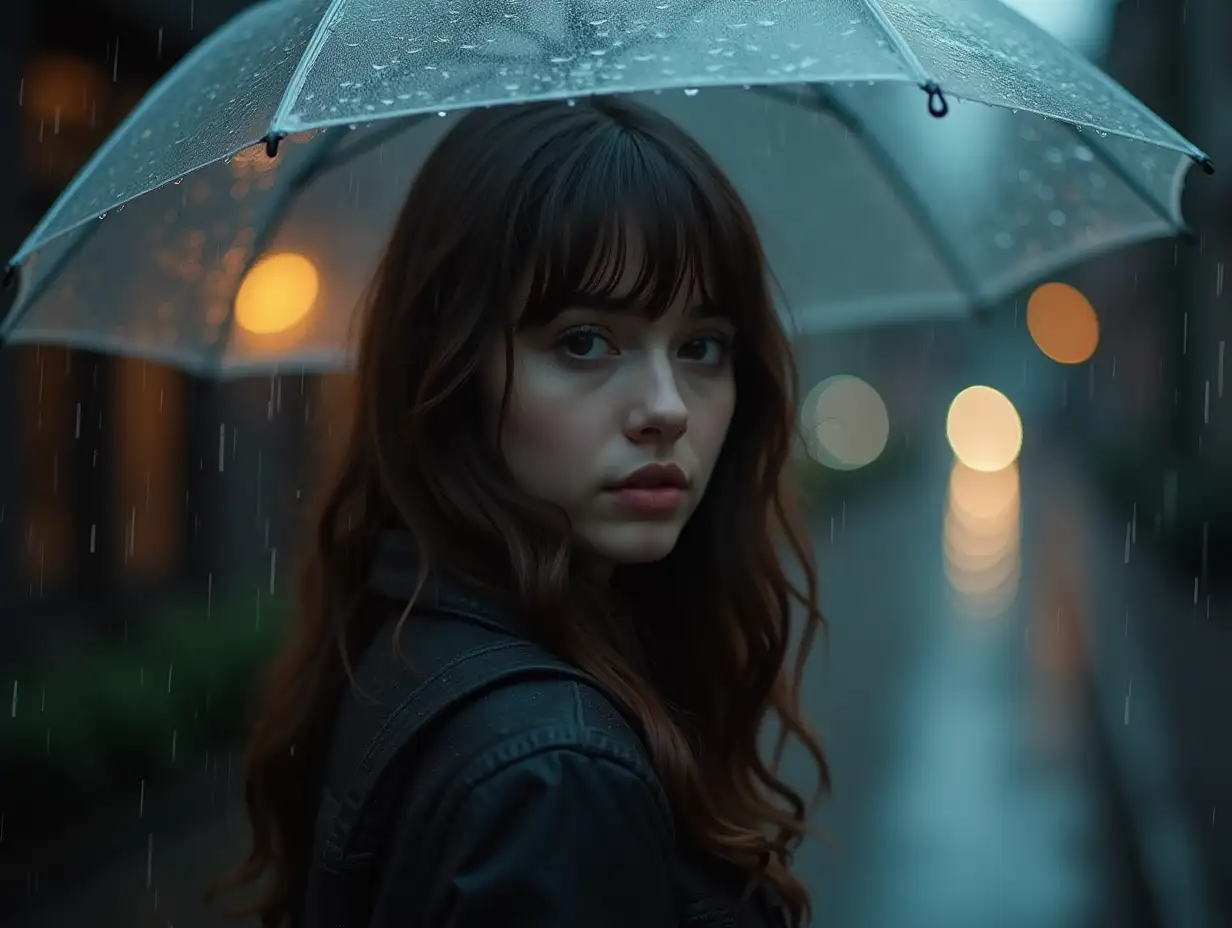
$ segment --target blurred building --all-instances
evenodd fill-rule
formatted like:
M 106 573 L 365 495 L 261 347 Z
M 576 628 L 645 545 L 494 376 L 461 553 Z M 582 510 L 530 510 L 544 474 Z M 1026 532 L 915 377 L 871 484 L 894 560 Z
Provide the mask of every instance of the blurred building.
M 53 623 L 1 623 L 5 654 L 19 660 L 60 624 L 89 623 L 91 633 L 120 628 L 134 606 L 147 605 L 152 595 L 188 590 L 202 592 L 243 574 L 273 577 L 281 568 L 277 555 L 290 531 L 286 517 L 305 495 L 297 467 L 300 442 L 319 442 L 312 417 L 318 388 L 312 377 L 221 385 L 200 382 L 164 366 L 54 347 L 30 346 L 0 352 L 0 393 L 9 405 L 0 422 L 0 441 L 17 453 L 0 456 L 0 597 L 6 615 L 39 616 Z M 17 106 L 0 109 L 5 128 L 0 165 L 19 183 L 3 185 L 0 202 L 0 244 L 9 255 L 85 162 L 159 77 L 198 41 L 246 4 L 237 0 L 199 0 L 191 4 L 144 0 L 58 0 L 54 2 L 5 4 L 0 40 L 0 75 L 20 91 Z
M 1117 688 L 1104 696 L 1109 709 L 1108 736 L 1120 753 L 1126 792 L 1133 804 L 1142 851 L 1165 924 L 1223 925 L 1232 921 L 1232 830 L 1222 823 L 1218 806 L 1232 777 L 1232 749 L 1223 735 L 1232 727 L 1232 688 L 1219 656 L 1226 653 L 1229 581 L 1232 577 L 1232 391 L 1227 357 L 1232 333 L 1227 267 L 1232 261 L 1232 63 L 1227 54 L 1227 37 L 1232 34 L 1232 6 L 1224 0 L 1142 0 L 1118 5 L 1107 70 L 1209 153 L 1218 171 L 1212 177 L 1193 171 L 1186 193 L 1186 216 L 1202 238 L 1192 246 L 1158 242 L 1109 256 L 1083 274 L 1087 292 L 1110 320 L 1093 375 L 1101 400 L 1090 404 L 1086 417 L 1098 457 L 1115 464 L 1103 471 L 1114 488 L 1114 504 L 1126 527 L 1126 571 L 1161 552 L 1171 559 L 1176 585 L 1174 604 L 1103 620 L 1106 636 L 1095 635 L 1094 659 Z M 1141 714 L 1130 725 L 1126 686 L 1131 680 L 1155 696 L 1153 732 Z
M 0 453 L 0 614 L 8 613 L 5 606 L 15 601 L 19 580 L 17 567 L 19 533 L 13 527 L 22 517 L 18 510 L 18 494 L 21 481 L 21 460 L 16 454 Z M 27 19 L 23 4 L 10 4 L 0 14 L 0 86 L 12 88 L 20 85 L 25 54 Z M 0 396 L 5 404 L 0 411 L 0 448 L 10 449 L 16 446 L 19 425 L 12 403 L 17 387 L 16 360 L 12 352 L 0 351 Z M 0 249 L 11 254 L 23 233 L 20 185 L 13 183 L 0 184 Z M 16 177 L 18 173 L 16 140 L 18 112 L 10 103 L 0 107 L 0 176 Z M 13 631 L 11 622 L 0 622 L 0 654 L 12 648 Z M 0 313 L 7 305 L 7 295 L 0 293 Z

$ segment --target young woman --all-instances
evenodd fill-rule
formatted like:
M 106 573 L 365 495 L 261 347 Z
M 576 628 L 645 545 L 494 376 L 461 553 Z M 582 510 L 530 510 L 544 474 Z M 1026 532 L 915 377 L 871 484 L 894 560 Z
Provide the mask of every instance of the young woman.
M 253 849 L 229 885 L 259 884 L 265 893 L 253 909 L 267 928 L 320 924 L 534 928 L 805 925 L 810 914 L 809 892 L 790 870 L 792 851 L 808 831 L 805 802 L 759 754 L 759 735 L 769 715 L 808 749 L 823 791 L 829 787 L 825 757 L 798 709 L 801 665 L 820 621 L 811 557 L 784 479 L 794 429 L 794 367 L 771 297 L 759 239 L 739 196 L 705 152 L 670 121 L 633 103 L 602 99 L 477 110 L 461 118 L 422 166 L 379 272 L 360 343 L 354 415 L 343 459 L 319 513 L 294 634 L 268 679 L 246 766 Z M 367 755 L 388 748 L 391 713 L 409 692 L 477 654 L 525 655 L 525 667 L 447 707 L 378 778 Z M 357 769 L 389 799 L 364 825 L 363 879 L 342 875 L 328 822 L 355 811 L 348 785 Z M 782 558 L 798 560 L 804 583 L 794 587 Z

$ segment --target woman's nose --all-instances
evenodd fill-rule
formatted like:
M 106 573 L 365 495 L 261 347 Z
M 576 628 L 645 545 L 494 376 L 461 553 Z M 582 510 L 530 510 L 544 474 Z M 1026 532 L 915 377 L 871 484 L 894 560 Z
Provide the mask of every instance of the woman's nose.
M 687 431 L 688 409 L 676 381 L 675 370 L 668 359 L 656 359 L 647 369 L 638 400 L 629 417 L 630 436 L 636 440 L 675 441 Z

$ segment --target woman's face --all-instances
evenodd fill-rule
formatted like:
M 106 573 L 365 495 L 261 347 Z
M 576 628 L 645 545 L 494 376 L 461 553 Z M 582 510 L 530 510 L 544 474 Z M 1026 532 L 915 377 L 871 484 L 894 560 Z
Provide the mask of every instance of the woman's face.
M 726 437 L 737 397 L 730 354 L 734 328 L 723 319 L 703 317 L 684 295 L 657 320 L 634 313 L 570 308 L 541 328 L 523 329 L 514 336 L 511 394 L 501 436 L 501 450 L 515 480 L 527 493 L 563 507 L 571 521 L 575 537 L 609 565 L 651 562 L 669 554 L 704 493 Z M 486 360 L 483 379 L 495 422 L 505 384 L 504 344 L 499 339 Z M 642 472 L 631 487 L 627 482 L 645 465 L 662 465 L 658 472 Z

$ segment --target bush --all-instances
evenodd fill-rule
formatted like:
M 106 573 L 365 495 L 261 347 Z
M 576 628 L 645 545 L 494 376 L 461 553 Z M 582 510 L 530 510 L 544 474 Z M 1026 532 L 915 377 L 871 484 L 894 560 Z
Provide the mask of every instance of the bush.
M 276 649 L 286 623 L 285 602 L 262 599 L 259 618 L 256 593 L 226 599 L 209 609 L 200 601 L 146 616 L 128 641 L 59 659 L 18 679 L 16 710 L 0 715 L 0 778 L 6 798 L 6 839 L 17 841 L 67 822 L 121 788 L 131 790 L 143 779 L 149 787 L 200 759 L 204 751 L 226 749 L 243 730 L 254 684 L 261 668 Z

